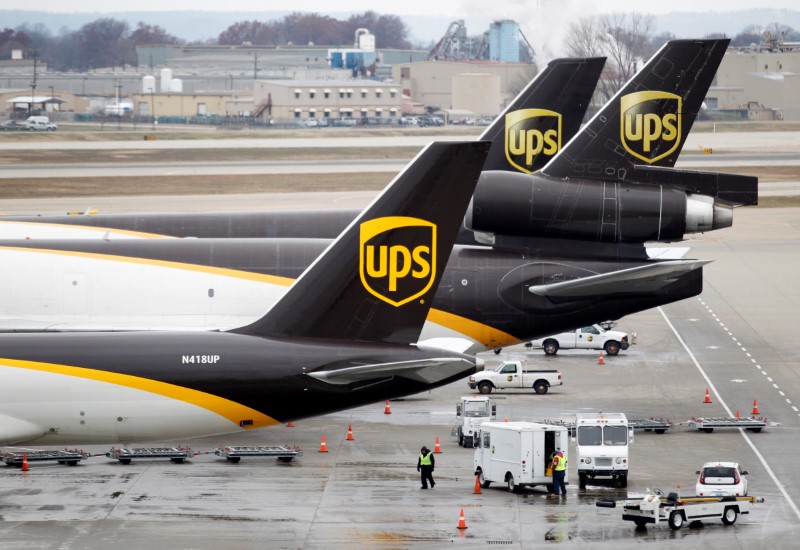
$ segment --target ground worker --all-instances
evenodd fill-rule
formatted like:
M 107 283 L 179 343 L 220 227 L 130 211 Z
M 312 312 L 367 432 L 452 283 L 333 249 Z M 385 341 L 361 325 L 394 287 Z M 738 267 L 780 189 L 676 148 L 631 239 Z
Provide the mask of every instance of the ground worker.
M 427 447 L 423 446 L 421 449 L 416 470 L 421 473 L 421 482 L 422 484 L 421 489 L 428 489 L 427 483 L 430 482 L 431 489 L 436 485 L 432 476 L 435 465 L 435 459 L 433 454 Z
M 562 494 L 566 497 L 566 485 L 565 481 L 566 473 L 567 459 L 562 450 L 558 447 L 552 461 L 553 475 L 553 485 L 554 495 Z

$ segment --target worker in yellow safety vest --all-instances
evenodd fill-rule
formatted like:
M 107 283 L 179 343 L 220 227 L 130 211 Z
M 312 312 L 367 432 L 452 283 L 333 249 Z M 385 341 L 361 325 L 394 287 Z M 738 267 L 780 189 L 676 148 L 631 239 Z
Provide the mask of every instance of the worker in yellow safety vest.
M 561 449 L 557 448 L 552 462 L 553 476 L 553 494 L 556 496 L 560 494 L 566 495 L 566 485 L 565 481 L 566 475 L 567 458 Z
M 421 482 L 422 484 L 421 489 L 427 489 L 429 481 L 432 489 L 435 485 L 432 475 L 435 465 L 435 459 L 433 453 L 424 446 L 421 449 L 416 470 L 421 473 Z

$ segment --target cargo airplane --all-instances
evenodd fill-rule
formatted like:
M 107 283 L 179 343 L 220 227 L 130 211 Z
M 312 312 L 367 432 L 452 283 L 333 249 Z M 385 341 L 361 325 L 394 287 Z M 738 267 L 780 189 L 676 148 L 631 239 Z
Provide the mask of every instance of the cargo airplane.
M 506 346 L 557 331 L 625 315 L 699 294 L 702 289 L 702 260 L 648 260 L 643 242 L 682 240 L 684 233 L 723 227 L 730 223 L 730 207 L 708 196 L 702 201 L 681 186 L 574 180 L 490 171 L 482 173 L 467 221 L 490 246 L 455 246 L 422 335 L 423 339 L 451 336 L 473 341 L 473 350 Z M 250 322 L 260 314 L 260 304 L 278 299 L 290 283 L 328 244 L 316 239 L 181 239 L 125 241 L 112 238 L 108 240 L 8 241 L 0 244 L 0 260 L 13 268 L 0 274 L 0 329 L 8 331 L 40 331 L 194 329 L 226 329 Z M 680 93 L 685 110 L 676 110 L 675 100 L 649 106 L 658 117 L 683 116 L 682 133 L 672 139 L 683 141 L 722 54 L 719 41 L 678 41 L 667 44 L 619 94 L 633 94 L 632 89 L 663 87 Z M 613 102 L 598 113 L 589 126 L 589 131 L 600 136 L 612 111 L 620 118 L 619 104 Z M 608 151 L 612 136 L 592 142 Z M 691 60 L 694 72 L 681 70 L 681 59 Z M 503 206 L 502 196 L 518 196 Z M 668 60 L 671 71 L 659 69 Z M 570 152 L 571 142 L 557 157 Z
M 440 386 L 475 371 L 477 360 L 456 350 L 461 344 L 449 339 L 421 342 L 419 336 L 489 148 L 487 141 L 430 144 L 355 221 L 311 263 L 277 302 L 261 304 L 266 313 L 249 325 L 223 332 L 122 332 L 0 335 L 0 443 L 70 444 L 124 442 L 233 433 L 411 394 Z

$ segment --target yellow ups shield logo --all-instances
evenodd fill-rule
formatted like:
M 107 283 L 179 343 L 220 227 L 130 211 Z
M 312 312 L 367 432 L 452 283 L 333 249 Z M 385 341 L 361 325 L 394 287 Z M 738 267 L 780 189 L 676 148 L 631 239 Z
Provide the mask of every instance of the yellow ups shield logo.
M 362 284 L 369 293 L 394 306 L 399 307 L 422 295 L 430 289 L 435 278 L 437 230 L 435 225 L 425 220 L 409 217 L 385 217 L 364 222 L 360 227 L 360 253 L 359 270 Z
M 621 143 L 628 152 L 637 158 L 649 164 L 653 163 L 673 153 L 680 144 L 681 130 L 682 97 L 671 93 L 655 91 L 645 91 L 624 95 L 620 101 L 621 118 L 620 123 Z M 671 108 L 664 109 L 665 104 Z
M 557 112 L 541 109 L 524 109 L 508 113 L 505 117 L 505 151 L 508 162 L 517 169 L 525 173 L 531 173 L 537 171 L 554 155 L 561 149 L 562 122 L 562 116 Z

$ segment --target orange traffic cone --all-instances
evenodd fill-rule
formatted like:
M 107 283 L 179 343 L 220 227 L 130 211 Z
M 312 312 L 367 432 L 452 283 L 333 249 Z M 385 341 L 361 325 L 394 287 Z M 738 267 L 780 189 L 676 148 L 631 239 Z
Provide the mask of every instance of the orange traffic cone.
M 605 363 L 603 353 L 601 350 L 598 362 L 599 365 L 604 365 Z
M 439 439 L 438 436 L 437 436 L 435 440 L 434 454 L 438 454 L 442 453 L 442 452 Z
M 710 393 L 708 388 L 707 388 L 705 393 L 705 397 L 703 402 L 704 404 L 708 404 L 712 403 L 710 396 Z
M 328 452 L 327 446 L 326 445 L 326 441 L 324 436 L 322 436 L 321 441 L 319 452 L 321 453 L 325 453 Z
M 346 439 L 348 441 L 353 441 L 354 439 L 354 437 L 352 429 L 352 425 L 349 425 L 348 427 L 348 431 Z
M 738 419 L 740 419 L 740 413 L 737 409 L 735 416 Z
M 503 422 L 508 422 L 508 418 L 506 417 L 505 416 Z
M 467 529 L 467 526 L 465 520 L 464 512 L 463 508 L 461 508 L 459 521 L 458 526 L 457 528 L 461 530 L 466 529 Z
M 385 404 L 385 409 L 384 414 L 391 414 L 390 403 L 391 402 L 387 400 Z
M 21 471 L 25 472 L 29 471 L 29 467 L 27 457 L 27 453 L 23 453 L 23 459 L 22 464 Z
M 755 416 L 760 414 L 758 407 L 757 401 L 755 398 L 754 400 L 752 412 L 751 414 Z
M 482 494 L 480 482 L 480 476 L 476 474 L 476 477 L 474 489 L 473 494 Z
M 286 424 L 286 427 L 295 427 L 295 424 L 291 421 Z

